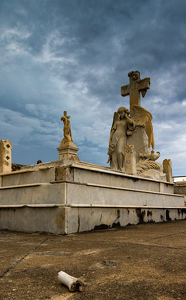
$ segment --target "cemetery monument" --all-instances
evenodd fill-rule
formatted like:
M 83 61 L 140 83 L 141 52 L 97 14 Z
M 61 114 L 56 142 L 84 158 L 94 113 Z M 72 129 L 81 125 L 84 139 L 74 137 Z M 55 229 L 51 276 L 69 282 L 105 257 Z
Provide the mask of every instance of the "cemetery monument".
M 59 160 L 27 166 L 22 166 L 20 170 L 12 172 L 10 168 L 12 146 L 10 141 L 1 141 L 0 148 L 0 228 L 13 230 L 44 231 L 59 234 L 67 234 L 102 228 L 109 228 L 149 222 L 159 222 L 186 219 L 186 210 L 184 202 L 184 196 L 174 194 L 171 159 L 165 159 L 162 164 L 156 161 L 160 156 L 160 152 L 153 151 L 155 146 L 151 113 L 141 106 L 140 93 L 143 98 L 150 87 L 150 78 L 140 79 L 140 71 L 133 71 L 128 74 L 130 80 L 129 84 L 121 87 L 121 96 L 130 95 L 130 111 L 124 107 L 120 107 L 114 115 L 110 133 L 108 156 L 109 167 L 100 166 L 80 161 L 77 154 L 79 149 L 73 142 L 70 121 L 66 111 L 62 117 L 63 125 L 63 138 L 60 145 L 57 149 L 59 153 Z

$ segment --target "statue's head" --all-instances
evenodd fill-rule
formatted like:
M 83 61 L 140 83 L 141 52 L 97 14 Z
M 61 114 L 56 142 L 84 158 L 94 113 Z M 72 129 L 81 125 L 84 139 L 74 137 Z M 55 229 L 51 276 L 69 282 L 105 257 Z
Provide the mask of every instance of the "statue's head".
M 132 71 L 128 73 L 128 77 L 132 79 L 134 81 L 139 81 L 140 79 L 140 72 L 138 71 Z
M 120 107 L 117 112 L 120 116 L 120 118 L 126 117 L 125 116 L 125 114 L 129 115 L 130 114 L 129 110 L 124 107 Z

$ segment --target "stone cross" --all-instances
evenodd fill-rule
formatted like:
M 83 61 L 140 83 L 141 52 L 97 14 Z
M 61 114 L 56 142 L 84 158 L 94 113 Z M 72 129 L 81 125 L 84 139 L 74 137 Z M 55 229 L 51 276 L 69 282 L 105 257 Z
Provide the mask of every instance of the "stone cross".
M 67 111 L 64 111 L 64 116 L 67 117 Z
M 67 111 L 64 111 L 64 116 L 63 117 L 67 118 Z M 68 116 L 68 118 L 69 118 L 69 117 Z M 61 117 L 61 119 L 62 119 L 62 118 Z
M 140 77 L 140 72 L 138 71 L 132 71 L 128 73 L 128 77 L 130 78 L 129 84 L 121 87 L 121 96 L 126 97 L 124 96 L 130 95 L 130 111 L 132 114 L 132 109 L 133 105 L 137 105 L 140 106 L 140 92 L 142 93 L 142 97 L 144 97 L 147 91 L 150 87 L 150 79 L 151 78 L 147 77 L 141 80 Z

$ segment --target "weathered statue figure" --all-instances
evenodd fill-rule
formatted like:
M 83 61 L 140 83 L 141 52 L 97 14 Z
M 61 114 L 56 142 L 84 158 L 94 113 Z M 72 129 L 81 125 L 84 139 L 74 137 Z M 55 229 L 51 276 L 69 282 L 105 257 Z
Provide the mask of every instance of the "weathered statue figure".
M 113 169 L 118 170 L 122 170 L 124 166 L 124 149 L 127 144 L 127 136 L 132 134 L 133 131 L 135 127 L 134 121 L 129 117 L 129 111 L 124 107 L 120 107 L 117 112 L 114 113 L 113 122 L 111 129 L 109 143 L 109 147 L 108 152 L 109 158 L 107 162 L 107 163 L 110 162 L 110 167 Z
M 79 161 L 79 159 L 77 155 L 77 151 L 79 150 L 73 142 L 72 138 L 70 120 L 70 116 L 67 116 L 67 112 L 65 111 L 64 110 L 64 114 L 61 118 L 61 122 L 62 120 L 64 124 L 63 131 L 64 138 L 62 140 L 60 145 L 57 149 L 59 152 L 59 160 L 66 159 L 64 160 Z
M 63 131 L 64 135 L 63 143 L 68 143 L 73 142 L 72 137 L 71 131 L 70 120 L 69 122 L 70 116 L 67 116 L 67 112 L 65 110 L 64 114 L 65 115 L 61 117 L 61 121 L 63 121 L 64 125 Z

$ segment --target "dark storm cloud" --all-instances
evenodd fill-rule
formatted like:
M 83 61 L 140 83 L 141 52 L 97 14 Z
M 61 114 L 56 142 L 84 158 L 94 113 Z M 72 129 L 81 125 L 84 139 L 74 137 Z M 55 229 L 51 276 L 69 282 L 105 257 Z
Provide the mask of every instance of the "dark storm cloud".
M 62 137 L 62 126 L 60 119 L 63 110 L 67 110 L 71 116 L 72 130 L 75 142 L 80 146 L 80 158 L 88 157 L 87 151 L 92 162 L 105 165 L 109 134 L 113 113 L 119 106 L 124 105 L 128 107 L 130 100 L 120 97 L 120 87 L 130 82 L 127 75 L 130 70 L 139 70 L 142 78 L 151 76 L 151 88 L 142 102 L 142 106 L 149 110 L 154 116 L 156 144 L 164 155 L 163 145 L 171 149 L 172 136 L 177 134 L 175 128 L 179 128 L 180 118 L 184 119 L 186 111 L 185 101 L 186 97 L 185 77 L 186 65 L 186 23 L 185 19 L 186 11 L 186 3 L 181 0 L 174 1 L 152 0 L 117 1 L 111 0 L 104 1 L 100 0 L 34 0 L 30 1 L 16 0 L 0 1 L 0 75 L 1 131 L 8 129 L 6 138 L 10 138 L 15 143 L 28 150 L 32 144 L 34 150 L 24 157 L 24 163 L 30 158 L 33 164 L 42 153 L 47 160 L 47 154 L 44 150 L 48 145 L 48 160 L 57 159 L 53 151 Z M 173 143 L 185 140 L 185 132 L 181 130 Z M 17 148 L 15 158 L 18 160 L 23 159 L 18 153 Z M 172 149 L 168 155 L 172 153 L 175 163 L 177 159 Z M 185 147 L 180 153 L 180 157 L 184 157 Z M 40 145 L 42 150 L 38 150 L 35 144 Z M 166 135 L 165 144 L 163 138 L 164 132 Z M 183 129 L 186 124 L 182 121 Z
M 124 71 L 136 65 L 142 71 L 148 67 L 149 72 L 155 68 L 169 68 L 169 60 L 181 63 L 184 58 L 185 48 L 185 26 L 184 15 L 185 5 L 177 2 L 175 14 L 175 2 L 169 1 L 167 5 L 161 1 L 133 1 L 132 5 L 127 1 L 89 1 L 88 6 L 86 1 L 54 1 L 37 1 L 30 2 L 18 1 L 14 1 L 14 8 L 18 14 L 15 15 L 10 13 L 10 18 L 15 19 L 20 15 L 19 22 L 25 26 L 32 32 L 25 43 L 33 55 L 39 54 L 42 50 L 43 46 L 46 42 L 48 35 L 57 29 L 59 34 L 58 39 L 73 37 L 75 40 L 66 41 L 64 45 L 52 45 L 55 38 L 51 40 L 50 46 L 54 57 L 66 56 L 69 52 L 76 57 L 77 61 L 76 65 L 71 64 L 67 70 L 58 75 L 70 82 L 75 82 L 80 73 L 85 79 L 93 94 L 104 94 L 109 85 L 106 77 L 99 87 L 96 71 L 92 74 L 85 71 L 91 67 L 96 70 L 105 65 L 110 65 L 110 69 L 118 72 L 116 73 L 114 87 Z M 108 80 L 113 80 L 113 71 L 108 75 Z

